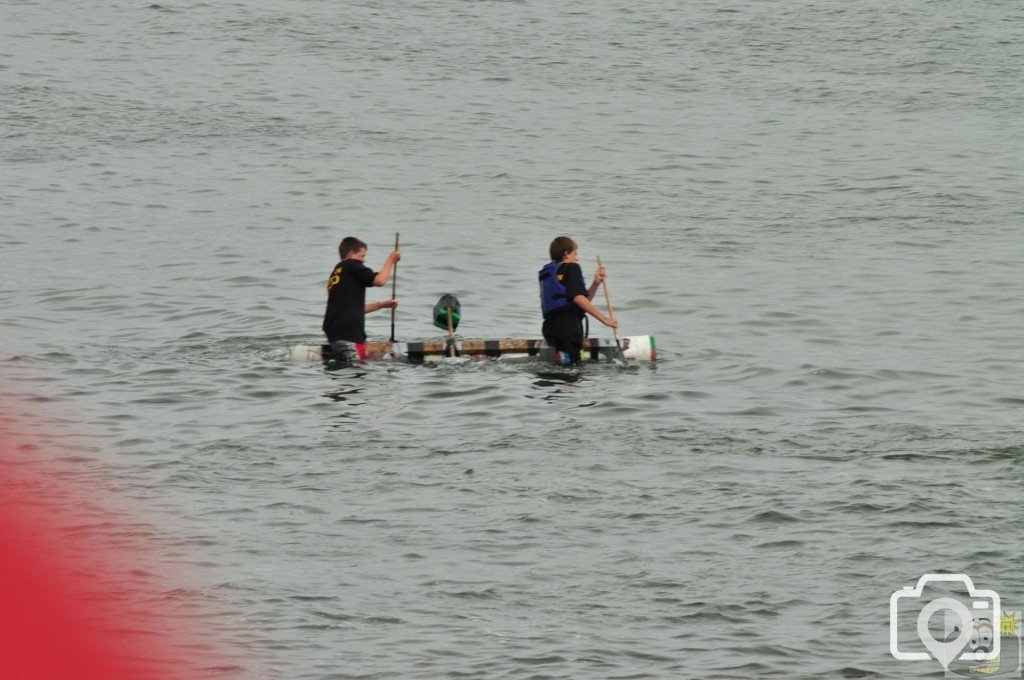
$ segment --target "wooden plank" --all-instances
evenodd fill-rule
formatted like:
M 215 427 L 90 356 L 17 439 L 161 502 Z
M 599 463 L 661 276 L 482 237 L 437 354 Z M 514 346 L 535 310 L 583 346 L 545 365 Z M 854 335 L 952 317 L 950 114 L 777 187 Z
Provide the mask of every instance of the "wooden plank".
M 511 358 L 541 357 L 551 357 L 555 352 L 540 339 L 520 339 L 508 338 L 500 340 L 467 339 L 454 341 L 458 356 L 480 359 L 507 356 Z M 447 353 L 450 346 L 446 340 L 430 340 L 423 342 L 393 343 L 387 342 L 372 342 L 364 344 L 360 359 L 401 359 L 415 363 L 438 360 Z M 586 338 L 582 348 L 584 361 L 613 361 L 617 351 L 611 338 Z M 654 336 L 622 337 L 623 348 L 628 351 L 635 345 L 635 355 L 626 357 L 632 360 L 651 361 L 655 360 Z M 290 356 L 297 360 L 315 360 L 329 354 L 328 345 L 310 346 L 299 345 L 290 349 Z
M 513 354 L 517 353 L 536 354 L 543 344 L 544 340 L 512 339 L 506 339 L 495 341 L 474 339 L 456 340 L 456 346 L 461 354 L 483 354 L 492 353 L 496 350 L 502 354 Z M 445 340 L 410 343 L 395 343 L 400 345 L 405 344 L 407 351 L 419 354 L 434 355 L 445 354 L 446 344 Z M 393 343 L 383 342 L 369 342 L 365 344 L 367 354 L 386 354 L 394 351 Z

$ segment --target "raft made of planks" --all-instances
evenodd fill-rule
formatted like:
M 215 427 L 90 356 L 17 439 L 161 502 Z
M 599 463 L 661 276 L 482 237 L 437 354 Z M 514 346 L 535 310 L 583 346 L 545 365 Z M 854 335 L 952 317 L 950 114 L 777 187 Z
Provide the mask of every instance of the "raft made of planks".
M 407 361 L 412 363 L 435 362 L 450 356 L 454 346 L 455 356 L 476 359 L 526 359 L 555 360 L 555 350 L 543 340 L 525 339 L 505 339 L 499 340 L 457 339 L 452 341 L 440 340 L 401 343 L 371 342 L 353 346 L 352 351 L 337 357 L 329 345 L 298 345 L 290 348 L 290 357 L 294 360 L 304 361 L 331 360 L 378 360 Z M 627 360 L 639 362 L 654 361 L 656 357 L 656 347 L 654 335 L 621 337 L 623 351 Z M 613 338 L 587 338 L 581 353 L 583 361 L 614 362 L 619 354 Z

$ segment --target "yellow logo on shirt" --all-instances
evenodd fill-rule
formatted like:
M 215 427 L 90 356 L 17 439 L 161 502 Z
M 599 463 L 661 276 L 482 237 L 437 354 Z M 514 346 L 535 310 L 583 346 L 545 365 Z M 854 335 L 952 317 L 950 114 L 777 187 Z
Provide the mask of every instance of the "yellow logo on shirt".
M 335 268 L 327 284 L 327 288 L 328 294 L 341 280 L 342 268 L 340 266 Z

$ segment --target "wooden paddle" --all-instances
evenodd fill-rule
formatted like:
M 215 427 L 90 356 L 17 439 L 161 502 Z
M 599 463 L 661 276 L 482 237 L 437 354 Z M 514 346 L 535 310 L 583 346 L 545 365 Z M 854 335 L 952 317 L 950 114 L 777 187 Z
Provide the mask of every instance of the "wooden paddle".
M 453 313 L 453 309 L 450 307 L 446 307 L 447 315 L 448 335 L 450 347 L 450 356 L 454 359 L 456 356 L 456 348 L 453 340 L 454 336 Z
M 613 328 L 613 332 L 618 352 L 618 358 L 624 366 L 628 366 L 628 362 L 625 356 L 621 345 L 617 328 Z M 602 286 L 606 300 L 609 317 L 614 318 L 614 313 L 605 277 L 602 281 Z M 603 267 L 600 256 L 597 256 L 597 263 L 599 269 Z
M 396 341 L 395 336 L 395 329 L 396 307 L 391 307 L 391 325 L 390 342 L 393 343 Z M 392 274 L 392 300 L 394 300 L 396 296 L 397 284 L 397 268 L 398 264 L 396 261 Z M 396 231 L 395 242 L 395 250 L 399 250 L 399 233 Z

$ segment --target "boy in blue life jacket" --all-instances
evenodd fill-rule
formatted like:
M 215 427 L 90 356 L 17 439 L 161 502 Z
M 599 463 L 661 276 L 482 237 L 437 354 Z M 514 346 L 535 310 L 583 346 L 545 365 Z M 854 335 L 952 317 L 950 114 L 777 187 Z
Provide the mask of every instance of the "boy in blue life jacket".
M 545 340 L 557 350 L 560 363 L 577 363 L 581 361 L 580 353 L 584 342 L 583 319 L 587 313 L 611 328 L 617 328 L 617 321 L 601 313 L 591 302 L 605 276 L 604 267 L 598 268 L 592 284 L 587 288 L 578 259 L 578 245 L 568 236 L 559 236 L 552 241 L 549 250 L 551 261 L 540 270 L 539 276 L 541 303 L 544 320 L 542 330 Z
M 354 348 L 357 358 L 363 358 L 366 339 L 365 326 L 365 314 L 382 309 L 396 308 L 399 300 L 393 299 L 369 303 L 365 302 L 366 287 L 384 286 L 390 277 L 393 267 L 402 257 L 397 249 L 388 255 L 380 272 L 374 272 L 364 264 L 367 251 L 367 244 L 354 237 L 345 237 L 339 245 L 339 256 L 341 261 L 336 265 L 329 278 L 327 286 L 328 298 L 322 327 L 334 353 L 340 356 L 349 356 Z

